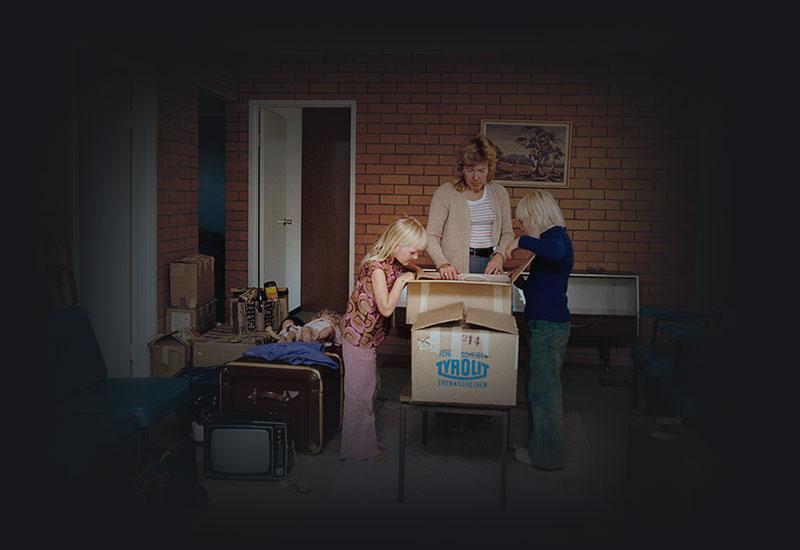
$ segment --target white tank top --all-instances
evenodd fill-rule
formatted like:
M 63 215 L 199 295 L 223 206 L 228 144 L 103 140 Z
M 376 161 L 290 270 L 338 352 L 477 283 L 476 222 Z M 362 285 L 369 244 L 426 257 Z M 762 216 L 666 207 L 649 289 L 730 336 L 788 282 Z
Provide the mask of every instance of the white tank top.
M 494 247 L 494 243 L 492 237 L 492 228 L 495 218 L 494 212 L 491 201 L 485 186 L 484 185 L 483 196 L 477 200 L 467 200 L 470 209 L 471 219 L 470 247 L 475 248 L 483 248 Z

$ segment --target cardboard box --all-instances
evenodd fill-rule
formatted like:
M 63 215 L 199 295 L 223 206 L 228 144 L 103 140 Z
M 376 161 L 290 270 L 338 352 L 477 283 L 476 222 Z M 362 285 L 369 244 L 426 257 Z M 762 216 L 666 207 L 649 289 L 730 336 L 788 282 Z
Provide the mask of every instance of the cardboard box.
M 413 401 L 422 402 L 514 406 L 517 400 L 518 331 L 515 319 L 510 313 L 501 313 L 479 308 L 465 308 L 464 302 L 456 302 L 443 307 L 418 313 L 411 332 L 411 397 Z
M 194 329 L 199 333 L 205 332 L 215 327 L 217 323 L 216 316 L 216 298 L 195 308 L 173 308 L 171 307 L 166 309 L 166 327 L 169 332 L 184 331 L 187 329 Z
M 192 360 L 195 367 L 205 367 L 218 366 L 241 357 L 247 350 L 257 345 L 266 343 L 265 336 L 249 335 L 241 335 L 234 333 L 231 325 L 220 325 L 202 335 L 192 339 L 193 356 Z
M 177 308 L 195 308 L 210 301 L 214 296 L 214 257 L 206 255 L 198 254 L 179 259 L 170 263 L 170 306 Z
M 165 335 L 158 335 L 148 345 L 150 352 L 150 372 L 152 377 L 171 377 L 184 367 L 191 365 L 192 354 L 190 341 L 181 338 L 175 334 L 167 334 Z
M 509 274 L 490 275 L 470 273 L 461 273 L 456 280 L 446 280 L 438 278 L 438 274 L 430 277 L 410 281 L 407 286 L 405 322 L 413 325 L 421 312 L 439 308 L 461 301 L 466 309 L 473 308 L 487 309 L 497 313 L 510 314 L 512 310 L 512 286 L 514 282 L 530 264 L 533 256 Z

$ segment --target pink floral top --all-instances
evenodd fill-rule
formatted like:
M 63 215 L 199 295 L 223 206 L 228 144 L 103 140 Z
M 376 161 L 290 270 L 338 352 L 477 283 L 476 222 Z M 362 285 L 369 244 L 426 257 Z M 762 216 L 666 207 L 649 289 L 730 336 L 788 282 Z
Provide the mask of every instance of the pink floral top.
M 374 269 L 382 269 L 386 275 L 387 287 L 389 292 L 399 275 L 405 271 L 401 264 L 394 259 L 390 261 L 371 261 L 361 267 L 355 282 L 353 291 L 347 302 L 345 313 L 342 319 L 342 338 L 352 345 L 367 348 L 375 348 L 384 340 L 390 324 L 390 319 L 381 315 L 375 302 L 371 277 Z

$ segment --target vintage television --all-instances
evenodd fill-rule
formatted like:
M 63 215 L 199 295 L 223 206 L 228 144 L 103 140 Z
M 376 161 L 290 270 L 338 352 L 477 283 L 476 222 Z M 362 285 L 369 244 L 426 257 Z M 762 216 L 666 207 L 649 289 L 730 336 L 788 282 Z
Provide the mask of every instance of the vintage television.
M 285 478 L 295 463 L 295 454 L 286 419 L 264 419 L 218 416 L 214 416 L 208 420 L 204 427 L 205 473 L 208 479 L 266 480 Z

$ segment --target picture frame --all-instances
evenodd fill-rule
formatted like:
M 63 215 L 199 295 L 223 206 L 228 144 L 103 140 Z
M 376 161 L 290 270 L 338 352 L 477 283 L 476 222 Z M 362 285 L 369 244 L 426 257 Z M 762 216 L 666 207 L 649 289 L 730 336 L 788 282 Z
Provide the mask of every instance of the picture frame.
M 481 132 L 493 142 L 497 150 L 497 166 L 493 181 L 511 187 L 568 187 L 571 122 L 544 122 L 528 120 L 481 120 Z

